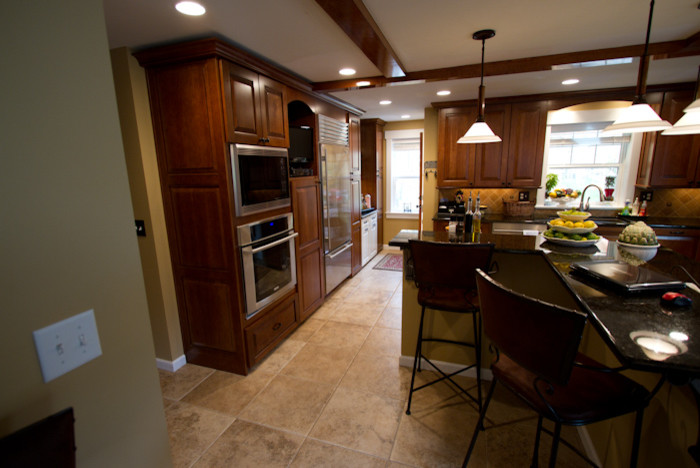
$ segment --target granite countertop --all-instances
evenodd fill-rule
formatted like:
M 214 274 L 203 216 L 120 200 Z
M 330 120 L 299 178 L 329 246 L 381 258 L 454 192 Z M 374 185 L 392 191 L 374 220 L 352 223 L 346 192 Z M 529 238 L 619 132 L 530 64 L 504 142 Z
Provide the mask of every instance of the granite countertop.
M 622 362 L 634 368 L 653 371 L 663 371 L 700 374 L 700 293 L 689 287 L 680 291 L 692 299 L 692 306 L 673 310 L 661 305 L 659 292 L 624 295 L 599 283 L 573 276 L 570 270 L 571 263 L 590 260 L 621 260 L 631 264 L 654 270 L 685 282 L 691 281 L 679 266 L 683 268 L 696 278 L 700 280 L 700 264 L 665 247 L 660 247 L 653 258 L 645 262 L 623 250 L 618 250 L 617 244 L 602 237 L 595 245 L 581 248 L 552 244 L 541 236 L 524 236 L 489 234 L 481 234 L 477 242 L 493 242 L 497 251 L 509 251 L 526 252 L 536 255 L 543 255 L 568 286 L 571 292 L 589 315 L 593 324 Z M 636 332 L 643 332 L 656 337 L 667 338 L 671 332 L 679 333 L 689 338 L 682 344 L 688 349 L 678 355 L 659 360 L 648 357 L 642 348 L 633 341 L 630 335 Z M 407 247 L 409 239 L 419 239 L 419 232 L 414 230 L 402 230 L 388 245 Z M 422 231 L 420 239 L 447 242 L 447 234 Z
M 642 220 L 648 225 L 653 228 L 670 228 L 693 229 L 700 229 L 700 218 L 680 217 L 661 217 L 651 216 Z M 482 222 L 487 224 L 495 222 L 514 222 L 544 224 L 553 218 L 553 216 L 547 216 L 542 213 L 536 213 L 529 217 L 513 217 L 498 213 L 487 214 L 482 218 Z M 619 217 L 607 216 L 597 216 L 593 214 L 590 219 L 594 220 L 599 226 L 625 226 L 634 220 Z M 435 221 L 442 221 L 449 220 L 449 213 L 436 213 L 432 219 Z
M 369 208 L 365 209 L 362 209 L 361 212 L 361 217 L 363 218 L 369 216 L 377 211 L 377 208 Z

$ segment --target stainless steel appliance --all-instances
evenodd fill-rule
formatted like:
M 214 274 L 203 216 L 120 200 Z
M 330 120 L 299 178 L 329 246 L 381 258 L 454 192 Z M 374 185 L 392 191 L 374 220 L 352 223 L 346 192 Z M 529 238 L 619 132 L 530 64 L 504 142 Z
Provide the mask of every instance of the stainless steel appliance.
M 326 288 L 326 295 L 334 289 L 351 274 L 351 155 L 349 150 L 348 129 L 348 124 L 319 114 L 319 138 L 321 161 L 321 177 L 324 237 Z
M 280 148 L 239 144 L 231 144 L 231 166 L 236 215 L 242 216 L 277 208 L 290 206 L 290 192 L 288 168 L 288 149 Z
M 246 317 L 250 318 L 261 309 L 294 288 L 296 284 L 295 245 L 294 238 L 298 235 L 293 229 L 293 214 L 286 214 L 243 225 L 238 227 L 238 239 L 241 252 L 246 308 Z

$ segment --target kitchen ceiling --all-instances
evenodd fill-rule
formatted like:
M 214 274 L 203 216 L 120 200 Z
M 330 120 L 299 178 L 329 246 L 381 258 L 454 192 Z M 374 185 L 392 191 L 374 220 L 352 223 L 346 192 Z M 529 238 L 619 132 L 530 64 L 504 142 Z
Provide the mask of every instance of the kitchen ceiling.
M 156 45 L 215 35 L 308 80 L 337 97 L 365 110 L 363 117 L 396 121 L 406 114 L 412 119 L 423 119 L 424 108 L 433 102 L 477 99 L 482 44 L 472 39 L 472 33 L 480 29 L 493 28 L 497 35 L 486 43 L 486 102 L 491 97 L 635 86 L 639 62 L 600 67 L 553 70 L 541 66 L 542 60 L 522 60 L 529 58 L 644 45 L 650 2 L 641 0 L 530 0 L 460 0 L 200 0 L 207 10 L 203 17 L 183 16 L 174 9 L 175 0 L 103 0 L 110 48 L 127 47 L 135 51 Z M 700 0 L 659 0 L 655 5 L 650 41 L 673 58 L 651 60 L 647 81 L 648 85 L 696 81 L 700 64 Z M 367 56 L 324 9 L 322 3 L 342 12 L 335 16 L 348 16 L 342 7 L 363 11 L 374 23 L 407 76 L 392 80 Z M 347 66 L 358 71 L 351 79 L 377 78 L 391 85 L 366 88 L 344 88 L 347 79 L 337 73 Z M 367 41 L 366 29 L 354 18 L 350 24 L 351 34 L 362 34 L 362 41 Z M 539 64 L 535 71 L 510 73 L 534 63 Z M 562 80 L 575 77 L 581 81 L 577 84 L 563 87 Z M 490 62 L 514 61 L 505 66 L 488 68 Z M 436 77 L 449 75 L 456 79 L 434 81 Z M 436 91 L 451 90 L 448 96 L 437 96 Z M 390 100 L 393 104 L 381 106 L 379 100 Z

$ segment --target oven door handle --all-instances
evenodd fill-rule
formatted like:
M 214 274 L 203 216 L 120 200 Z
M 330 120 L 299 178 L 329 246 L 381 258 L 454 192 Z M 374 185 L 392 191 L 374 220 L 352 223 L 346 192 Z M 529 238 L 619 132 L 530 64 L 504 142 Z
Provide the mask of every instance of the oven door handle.
M 294 233 L 288 236 L 268 244 L 266 244 L 260 247 L 252 249 L 250 252 L 253 254 L 265 250 L 283 243 L 288 241 L 298 236 L 298 232 L 294 232 Z

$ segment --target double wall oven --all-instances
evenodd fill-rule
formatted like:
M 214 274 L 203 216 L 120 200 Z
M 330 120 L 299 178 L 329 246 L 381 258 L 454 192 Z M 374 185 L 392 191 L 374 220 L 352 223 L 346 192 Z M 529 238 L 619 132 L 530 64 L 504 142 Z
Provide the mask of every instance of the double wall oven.
M 295 238 L 298 234 L 293 230 L 293 217 L 290 212 L 279 216 L 268 218 L 243 225 L 238 227 L 238 238 L 241 257 L 245 292 L 246 312 L 246 318 L 250 318 L 267 305 L 273 302 L 294 288 L 296 284 Z

